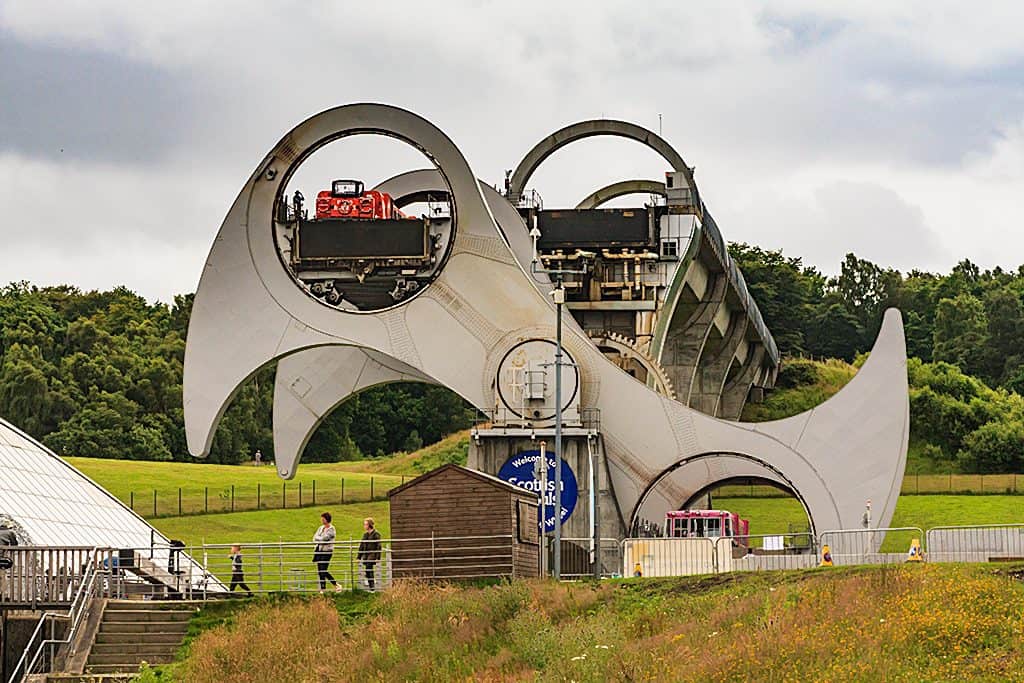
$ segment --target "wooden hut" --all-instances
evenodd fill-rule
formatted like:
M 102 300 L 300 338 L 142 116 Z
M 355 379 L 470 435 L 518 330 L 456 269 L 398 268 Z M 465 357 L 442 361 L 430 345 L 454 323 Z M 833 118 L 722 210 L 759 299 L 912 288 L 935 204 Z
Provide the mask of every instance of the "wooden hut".
M 539 573 L 539 550 L 538 495 L 487 474 L 449 463 L 390 491 L 391 555 L 393 577 L 465 580 L 501 577 L 536 577 Z

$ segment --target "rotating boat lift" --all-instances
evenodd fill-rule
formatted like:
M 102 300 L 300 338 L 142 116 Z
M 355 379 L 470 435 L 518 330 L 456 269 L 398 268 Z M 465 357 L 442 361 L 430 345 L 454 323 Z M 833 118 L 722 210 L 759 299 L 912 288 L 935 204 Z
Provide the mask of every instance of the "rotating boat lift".
M 872 354 L 853 380 L 833 398 L 805 413 L 779 421 L 749 424 L 733 421 L 752 387 L 771 386 L 779 354 L 709 212 L 700 200 L 692 172 L 675 150 L 654 133 L 623 122 L 595 121 L 570 126 L 542 141 L 520 163 L 504 196 L 478 180 L 453 142 L 431 123 L 407 111 L 384 105 L 354 104 L 320 112 L 288 132 L 255 169 L 227 214 L 205 265 L 192 310 L 185 357 L 184 408 L 189 451 L 200 457 L 208 454 L 218 422 L 241 385 L 267 364 L 278 362 L 274 399 L 275 461 L 282 477 L 291 478 L 312 432 L 337 405 L 358 391 L 390 381 L 421 381 L 449 387 L 492 419 L 475 433 L 469 464 L 496 474 L 494 438 L 516 448 L 550 432 L 555 407 L 543 381 L 535 385 L 525 378 L 542 366 L 555 331 L 550 281 L 529 269 L 532 249 L 526 223 L 537 216 L 519 202 L 530 175 L 548 155 L 574 140 L 600 134 L 623 135 L 654 147 L 674 167 L 665 184 L 651 181 L 602 188 L 580 203 L 587 210 L 625 192 L 665 192 L 670 205 L 665 215 L 683 217 L 695 226 L 662 295 L 661 311 L 644 348 L 668 373 L 678 401 L 630 375 L 597 347 L 587 329 L 567 318 L 563 344 L 575 367 L 565 369 L 567 432 L 596 449 L 597 458 L 565 457 L 580 471 L 594 462 L 603 513 L 601 536 L 623 537 L 638 519 L 660 520 L 715 483 L 739 477 L 763 478 L 791 491 L 805 506 L 813 531 L 860 526 L 865 499 L 876 501 L 872 526 L 883 529 L 891 521 L 905 465 L 909 426 L 905 344 L 899 312 L 888 310 Z M 398 175 L 378 187 L 402 202 L 443 193 L 451 203 L 451 231 L 431 282 L 401 301 L 375 310 L 339 310 L 309 295 L 290 273 L 275 239 L 281 194 L 302 160 L 331 141 L 362 132 L 398 137 L 424 153 L 437 168 Z M 585 520 L 568 521 L 582 531 Z

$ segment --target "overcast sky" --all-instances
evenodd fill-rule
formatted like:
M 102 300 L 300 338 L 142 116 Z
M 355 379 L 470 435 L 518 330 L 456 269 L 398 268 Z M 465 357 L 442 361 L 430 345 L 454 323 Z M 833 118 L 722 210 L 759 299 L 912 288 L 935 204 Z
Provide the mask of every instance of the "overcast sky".
M 162 2 L 0 0 L 0 282 L 69 283 L 85 289 L 126 285 L 153 300 L 195 290 L 208 249 L 230 204 L 255 165 L 288 129 L 321 109 L 361 100 L 403 106 L 432 120 L 456 142 L 479 177 L 497 184 L 535 142 L 563 125 L 586 118 L 620 118 L 658 129 L 695 169 L 697 182 L 726 239 L 779 248 L 833 274 L 846 251 L 898 269 L 946 271 L 961 258 L 1015 269 L 1024 259 L 1024 3 L 906 2 L 649 3 L 549 2 Z M 570 206 L 600 185 L 626 178 L 661 178 L 666 168 L 659 156 L 634 142 L 606 139 L 579 142 L 550 157 L 531 182 L 549 206 Z M 370 183 L 426 163 L 417 153 L 392 140 L 363 138 L 333 144 L 314 156 L 296 179 L 309 198 L 333 177 L 360 177 Z

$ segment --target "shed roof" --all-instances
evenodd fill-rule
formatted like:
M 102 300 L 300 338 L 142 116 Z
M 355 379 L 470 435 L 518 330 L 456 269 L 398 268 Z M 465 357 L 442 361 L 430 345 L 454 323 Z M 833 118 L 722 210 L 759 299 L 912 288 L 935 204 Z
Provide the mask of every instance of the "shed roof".
M 454 470 L 464 475 L 480 480 L 497 488 L 513 493 L 527 496 L 534 499 L 540 499 L 536 493 L 520 487 L 488 474 L 454 464 L 449 463 L 421 475 L 393 489 L 388 492 L 389 498 L 409 488 L 448 470 Z

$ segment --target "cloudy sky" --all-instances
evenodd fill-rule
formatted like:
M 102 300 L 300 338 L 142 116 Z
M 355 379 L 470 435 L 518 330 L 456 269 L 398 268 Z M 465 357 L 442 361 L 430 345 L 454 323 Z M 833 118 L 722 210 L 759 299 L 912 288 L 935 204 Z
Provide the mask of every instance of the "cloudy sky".
M 259 160 L 287 129 L 319 110 L 354 101 L 379 101 L 406 107 L 433 121 L 457 143 L 479 177 L 497 184 L 535 142 L 563 125 L 588 117 L 622 118 L 658 130 L 696 167 L 697 184 L 727 239 L 780 248 L 832 274 L 848 250 L 886 266 L 944 271 L 966 256 L 983 267 L 1017 268 L 1024 256 L 1024 4 L 1009 2 L 981 9 L 965 2 L 838 3 L 434 2 L 162 2 L 0 0 L 0 282 L 69 283 L 88 289 L 124 284 L 154 300 L 194 290 L 209 246 L 229 205 Z M 532 180 L 548 206 L 571 205 L 602 184 L 630 177 L 660 178 L 666 166 L 652 151 L 624 140 L 603 139 L 580 142 L 553 155 Z M 425 163 L 417 153 L 392 140 L 362 138 L 333 144 L 313 157 L 295 181 L 310 197 L 332 177 L 362 177 L 369 183 Z

